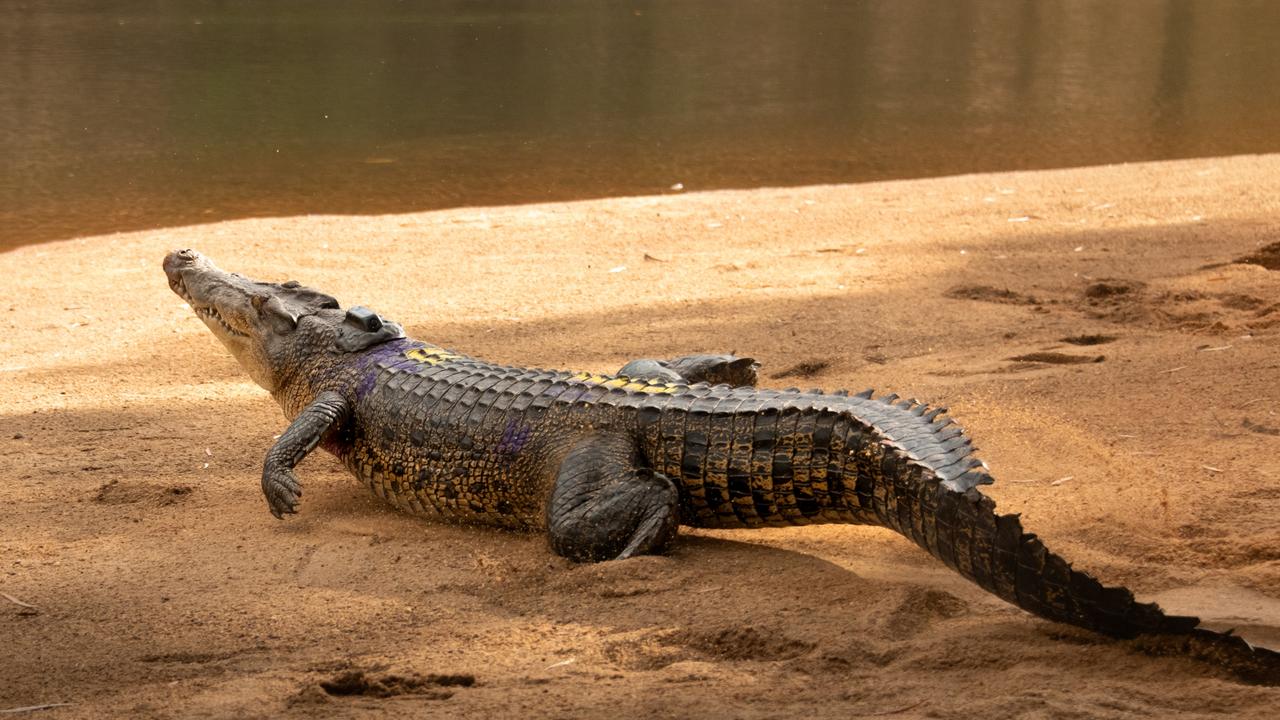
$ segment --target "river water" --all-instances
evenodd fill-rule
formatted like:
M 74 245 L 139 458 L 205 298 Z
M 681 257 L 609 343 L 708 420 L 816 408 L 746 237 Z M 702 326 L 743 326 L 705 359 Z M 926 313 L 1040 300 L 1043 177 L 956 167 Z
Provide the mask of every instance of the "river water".
M 749 0 L 504 0 L 413 2 L 322 0 L 255 2 L 12 0 L 0 4 L 0 247 L 92 234 L 264 215 L 399 212 L 443 207 L 672 192 L 677 182 L 686 190 L 844 182 L 1280 150 L 1280 3 L 1261 0 L 1001 1 L 997 0 L 777 1 Z

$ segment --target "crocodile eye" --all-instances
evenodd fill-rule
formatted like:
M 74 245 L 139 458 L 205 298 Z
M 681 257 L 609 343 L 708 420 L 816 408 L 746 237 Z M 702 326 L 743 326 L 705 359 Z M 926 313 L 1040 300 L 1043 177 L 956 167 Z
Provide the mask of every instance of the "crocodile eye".
M 293 280 L 289 280 L 282 284 L 281 287 L 287 289 L 295 289 L 301 286 L 300 281 Z

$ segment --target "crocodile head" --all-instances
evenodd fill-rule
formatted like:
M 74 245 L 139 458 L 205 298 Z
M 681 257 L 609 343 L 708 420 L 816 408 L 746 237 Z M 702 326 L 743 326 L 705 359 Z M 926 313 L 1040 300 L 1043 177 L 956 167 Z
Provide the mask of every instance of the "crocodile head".
M 274 394 L 291 378 L 305 375 L 308 369 L 304 366 L 318 356 L 356 352 L 375 344 L 404 336 L 399 326 L 382 320 L 364 308 L 353 308 L 344 314 L 335 298 L 292 281 L 281 283 L 261 282 L 219 269 L 208 258 L 193 250 L 184 249 L 171 252 L 165 257 L 163 265 L 171 289 L 188 303 L 209 329 L 229 350 L 254 381 Z

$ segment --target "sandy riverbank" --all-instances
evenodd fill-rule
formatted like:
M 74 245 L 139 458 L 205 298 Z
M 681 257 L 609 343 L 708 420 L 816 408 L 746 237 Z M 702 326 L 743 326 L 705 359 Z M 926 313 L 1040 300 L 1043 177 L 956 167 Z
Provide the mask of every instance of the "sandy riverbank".
M 731 350 L 760 359 L 769 386 L 881 388 L 951 406 L 999 480 L 988 492 L 1075 564 L 1167 606 L 1280 649 L 1280 273 L 1232 261 L 1280 240 L 1280 155 L 841 186 L 706 193 L 384 216 L 260 219 L 88 238 L 16 249 L 0 256 L 0 459 L 0 590 L 32 608 L 0 598 L 0 708 L 71 702 L 40 717 L 243 717 L 429 714 L 476 717 L 1126 717 L 1140 715 L 1271 717 L 1280 689 L 1243 686 L 1192 660 L 1149 657 L 1131 646 L 1035 619 L 972 586 L 895 534 L 868 527 L 688 533 L 673 556 L 577 567 L 552 557 L 541 538 L 429 524 L 386 510 L 323 455 L 308 459 L 301 472 L 308 489 L 301 515 L 281 523 L 268 516 L 257 486 L 259 462 L 283 418 L 165 284 L 159 261 L 171 247 L 197 247 L 224 267 L 263 278 L 300 280 L 404 322 L 410 334 L 496 361 L 610 372 L 629 358 Z M 446 675 L 390 699 L 331 696 L 320 687 L 353 669 L 372 675 Z M 811 378 L 770 378 L 804 361 L 822 367 Z

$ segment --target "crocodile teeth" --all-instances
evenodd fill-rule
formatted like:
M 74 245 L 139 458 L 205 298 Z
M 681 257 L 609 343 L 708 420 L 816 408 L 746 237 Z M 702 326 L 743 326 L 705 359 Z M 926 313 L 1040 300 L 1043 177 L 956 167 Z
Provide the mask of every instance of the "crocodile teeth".
M 203 318 L 217 321 L 222 328 L 229 334 L 242 337 L 247 337 L 247 333 L 240 332 L 227 323 L 221 316 L 215 308 L 209 307 L 196 309 L 196 313 Z

